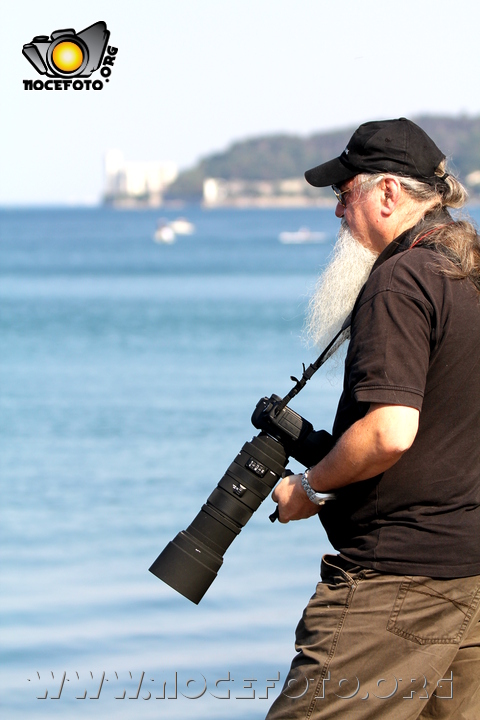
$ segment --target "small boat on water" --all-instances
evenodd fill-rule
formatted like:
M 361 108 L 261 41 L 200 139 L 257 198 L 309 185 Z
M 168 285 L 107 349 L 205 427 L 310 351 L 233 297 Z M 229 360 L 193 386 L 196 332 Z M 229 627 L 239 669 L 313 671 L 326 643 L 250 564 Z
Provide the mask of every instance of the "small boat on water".
M 161 220 L 157 223 L 157 227 L 154 234 L 154 241 L 158 243 L 170 244 L 174 243 L 176 239 L 176 235 L 174 229 L 166 221 Z
M 307 227 L 301 227 L 299 230 L 291 232 L 287 231 L 279 233 L 279 239 L 281 243 L 288 244 L 321 243 L 327 241 L 327 234 L 324 232 L 312 231 Z
M 163 218 L 158 221 L 154 236 L 154 241 L 158 243 L 166 243 L 170 244 L 176 241 L 176 235 L 188 235 L 193 234 L 195 230 L 195 226 L 185 218 L 180 218 L 170 221 L 164 218 Z
M 193 234 L 195 230 L 195 225 L 185 218 L 181 217 L 174 220 L 169 223 L 170 226 L 176 234 L 181 234 L 186 235 Z

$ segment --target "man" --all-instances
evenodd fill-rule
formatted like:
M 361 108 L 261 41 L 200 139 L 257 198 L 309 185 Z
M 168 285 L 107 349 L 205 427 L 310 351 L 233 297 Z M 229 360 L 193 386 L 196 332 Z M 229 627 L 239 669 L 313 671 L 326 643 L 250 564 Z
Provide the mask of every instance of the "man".
M 370 253 L 372 269 L 353 306 L 342 394 L 333 427 L 334 448 L 306 473 L 283 478 L 273 493 L 281 522 L 306 518 L 318 513 L 337 555 L 327 555 L 322 559 L 321 580 L 296 630 L 296 655 L 282 692 L 270 710 L 267 720 L 382 719 L 445 718 L 460 720 L 479 720 L 480 708 L 480 242 L 471 223 L 453 219 L 446 208 L 462 206 L 467 196 L 460 183 L 445 172 L 445 157 L 423 130 L 407 119 L 366 123 L 358 128 L 342 155 L 305 173 L 307 181 L 318 188 L 332 185 L 338 201 L 335 213 L 354 240 Z M 332 282 L 322 284 L 311 314 L 311 326 L 315 329 Z M 333 493 L 333 499 L 323 500 L 322 493 Z

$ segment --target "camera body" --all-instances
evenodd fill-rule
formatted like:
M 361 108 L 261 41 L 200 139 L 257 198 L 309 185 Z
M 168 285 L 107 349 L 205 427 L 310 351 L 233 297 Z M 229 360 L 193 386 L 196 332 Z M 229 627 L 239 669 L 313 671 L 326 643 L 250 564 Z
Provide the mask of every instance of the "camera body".
M 264 397 L 258 402 L 252 417 L 252 424 L 258 429 L 262 430 L 270 435 L 283 445 L 288 456 L 292 457 L 306 467 L 310 467 L 320 461 L 331 449 L 333 445 L 332 436 L 324 430 L 315 431 L 311 423 L 287 406 L 277 409 L 284 403 L 278 395 L 272 395 L 268 398 Z
M 72 28 L 53 31 L 50 37 L 45 35 L 35 36 L 31 42 L 24 45 L 22 51 L 24 55 L 40 74 L 50 77 L 88 77 L 100 66 L 110 34 L 104 22 L 100 21 L 77 33 Z
M 333 444 L 331 435 L 325 431 L 315 431 L 310 423 L 285 405 L 276 394 L 259 400 L 252 416 L 252 424 L 262 432 L 244 445 L 187 530 L 179 533 L 165 548 L 149 569 L 155 575 L 193 602 L 198 604 L 216 576 L 223 562 L 223 555 L 238 534 L 284 474 L 289 455 L 307 467 L 316 463 L 329 452 Z

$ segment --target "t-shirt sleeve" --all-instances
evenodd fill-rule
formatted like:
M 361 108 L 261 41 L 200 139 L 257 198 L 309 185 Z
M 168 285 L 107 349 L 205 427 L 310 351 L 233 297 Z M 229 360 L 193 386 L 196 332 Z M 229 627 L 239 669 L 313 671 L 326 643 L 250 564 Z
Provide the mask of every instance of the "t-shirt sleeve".
M 411 283 L 408 278 L 403 283 L 401 276 L 386 287 L 374 288 L 367 298 L 361 302 L 356 314 L 347 360 L 350 365 L 350 391 L 357 402 L 381 403 L 410 406 L 420 410 L 422 406 L 431 347 L 432 307 L 428 300 Z

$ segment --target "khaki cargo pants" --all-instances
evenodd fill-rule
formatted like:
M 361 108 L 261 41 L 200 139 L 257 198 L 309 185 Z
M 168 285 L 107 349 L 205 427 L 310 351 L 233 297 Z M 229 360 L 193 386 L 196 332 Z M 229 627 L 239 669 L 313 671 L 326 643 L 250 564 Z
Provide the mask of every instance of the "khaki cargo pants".
M 425 577 L 392 575 L 361 568 L 332 555 L 325 555 L 322 561 L 321 580 L 296 630 L 296 654 L 282 692 L 270 709 L 266 720 L 435 720 L 480 720 L 480 576 L 443 580 Z

